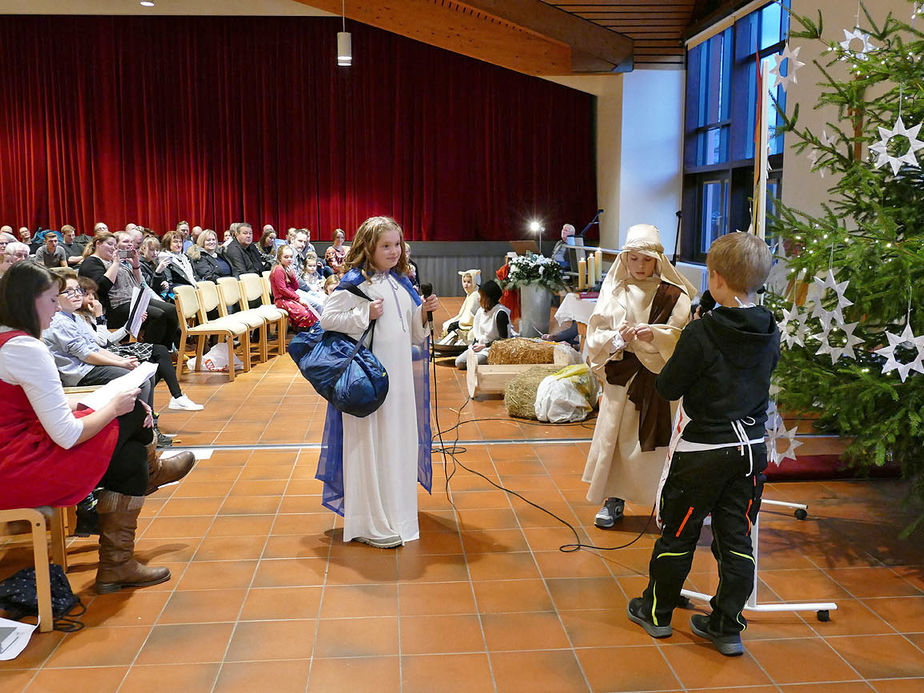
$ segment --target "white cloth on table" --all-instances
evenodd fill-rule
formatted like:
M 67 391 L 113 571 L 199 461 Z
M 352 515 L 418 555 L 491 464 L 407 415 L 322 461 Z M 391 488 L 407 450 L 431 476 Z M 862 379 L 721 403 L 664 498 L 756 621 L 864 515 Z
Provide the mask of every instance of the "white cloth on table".
M 343 413 L 344 542 L 356 538 L 385 539 L 398 536 L 405 542 L 419 539 L 417 507 L 418 441 L 412 360 L 412 344 L 424 341 L 428 331 L 422 324 L 420 310 L 405 289 L 387 274 L 377 274 L 357 287 L 372 300 L 383 299 L 383 313 L 376 323 L 371 349 L 384 366 L 389 378 L 389 389 L 386 399 L 378 410 L 363 419 Z M 368 325 L 369 302 L 345 290 L 334 292 L 327 300 L 320 322 L 322 329 L 340 331 L 358 340 Z

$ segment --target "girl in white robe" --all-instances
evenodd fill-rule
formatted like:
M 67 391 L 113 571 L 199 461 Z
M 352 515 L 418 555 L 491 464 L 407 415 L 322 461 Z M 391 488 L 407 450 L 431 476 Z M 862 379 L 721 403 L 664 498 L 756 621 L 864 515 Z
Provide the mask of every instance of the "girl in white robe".
M 380 548 L 393 548 L 419 538 L 416 485 L 419 480 L 428 490 L 431 478 L 430 462 L 429 393 L 426 377 L 428 322 L 427 314 L 438 306 L 435 295 L 421 300 L 406 277 L 407 263 L 401 229 L 393 219 L 375 216 L 361 224 L 345 261 L 346 273 L 325 304 L 320 323 L 323 329 L 341 332 L 359 340 L 372 319 L 376 321 L 369 346 L 385 368 L 390 383 L 387 396 L 380 408 L 365 418 L 358 418 L 329 407 L 318 477 L 325 482 L 324 505 L 344 515 L 343 541 L 354 540 Z M 347 285 L 356 286 L 370 301 L 345 290 Z

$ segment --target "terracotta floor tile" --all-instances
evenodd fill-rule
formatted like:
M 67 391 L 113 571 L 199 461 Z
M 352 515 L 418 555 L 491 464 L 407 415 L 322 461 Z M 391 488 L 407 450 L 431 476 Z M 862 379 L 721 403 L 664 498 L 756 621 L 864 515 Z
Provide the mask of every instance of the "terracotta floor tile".
M 302 659 L 307 659 L 311 656 L 314 645 L 317 623 L 316 619 L 292 620 L 258 621 L 240 622 L 235 629 L 224 661 L 248 661 Z
M 190 563 L 185 573 L 175 587 L 180 590 L 199 590 L 245 588 L 249 586 L 257 566 L 257 561 L 249 560 L 239 561 L 198 561 Z
M 490 553 L 474 554 L 468 557 L 468 566 L 472 581 L 514 579 L 530 579 L 539 577 L 539 572 L 532 554 L 528 552 L 500 552 L 498 553 Z
M 214 518 L 214 522 L 208 532 L 208 538 L 223 536 L 264 536 L 268 534 L 275 519 L 275 515 L 266 514 L 264 515 L 221 515 Z
M 164 503 L 159 513 L 160 517 L 197 516 L 202 515 L 213 516 L 221 506 L 222 502 L 220 498 L 179 498 L 171 499 Z
M 422 531 L 418 540 L 406 544 L 402 549 L 402 553 L 416 552 L 421 555 L 445 555 L 460 554 L 462 550 L 462 541 L 457 532 Z
M 178 590 L 173 592 L 158 621 L 160 625 L 166 624 L 236 622 L 247 592 L 246 588 L 231 589 L 199 590 Z
M 321 619 L 337 618 L 364 617 L 398 616 L 398 594 L 396 585 L 352 585 L 350 586 L 335 586 L 325 587 L 322 598 L 321 613 Z
M 876 680 L 871 682 L 871 686 L 879 693 L 918 693 L 924 686 L 924 679 L 919 678 L 917 679 L 906 679 Z
M 924 653 L 904 638 L 897 635 L 883 635 L 879 636 L 847 636 L 826 638 L 827 643 L 849 662 L 863 677 L 868 679 L 889 678 L 924 677 Z
M 221 536 L 219 537 L 207 537 L 201 541 L 193 557 L 193 561 L 237 561 L 250 559 L 255 560 L 261 557 L 266 540 L 265 536 Z
M 593 647 L 613 647 L 629 645 L 651 645 L 651 638 L 642 629 L 628 619 L 624 610 L 596 610 L 560 611 L 559 615 L 569 637 L 576 648 Z
M 289 535 L 310 536 L 323 533 L 333 527 L 336 516 L 332 513 L 324 513 L 282 514 L 277 515 L 271 533 L 273 535 Z
M 2 672 L 2 680 L 6 690 L 19 692 L 25 690 L 28 685 L 40 670 L 34 669 L 6 669 L 0 668 Z
M 197 517 L 160 517 L 153 520 L 141 536 L 147 539 L 154 538 L 176 538 L 193 537 L 200 538 L 206 534 L 213 521 L 213 517 L 207 516 L 199 516 Z
M 463 555 L 434 555 L 402 554 L 399 549 L 398 560 L 398 579 L 402 582 L 437 582 L 469 580 L 468 566 Z
M 604 608 L 618 610 L 625 610 L 627 601 L 615 579 L 609 578 L 569 578 L 567 579 L 550 579 L 546 581 L 550 592 L 557 608 L 561 610 L 573 610 L 585 608 L 592 609 Z
M 142 647 L 152 630 L 150 626 L 133 626 L 129 627 L 104 627 L 86 628 L 78 632 L 69 634 L 47 660 L 46 667 L 118 666 L 131 664 Z
M 500 508 L 498 509 L 484 509 L 460 510 L 458 514 L 460 527 L 464 530 L 509 529 L 520 529 L 517 517 L 513 510 L 509 508 Z
M 555 609 L 545 584 L 542 580 L 521 580 L 481 581 L 472 583 L 479 613 L 496 613 L 542 611 L 551 611 Z
M 56 669 L 45 669 L 38 672 L 36 676 L 26 690 L 30 693 L 59 693 L 63 690 L 93 691 L 95 693 L 104 693 L 117 691 L 128 669 L 127 667 L 88 667 L 86 668 Z
M 820 571 L 811 569 L 802 570 L 760 571 L 760 578 L 784 601 L 825 601 L 836 600 L 840 598 L 849 598 L 849 594 L 835 582 Z
M 258 588 L 252 589 L 248 592 L 240 617 L 241 621 L 250 620 L 278 620 L 290 618 L 297 619 L 317 618 L 320 606 L 322 587 L 284 587 L 282 588 Z
M 248 693 L 264 690 L 270 681 L 273 693 L 302 693 L 306 688 L 309 676 L 310 662 L 306 659 L 294 661 L 253 662 L 228 662 L 223 665 L 214 689 L 215 693 L 231 693 L 235 692 Z
M 87 612 L 79 619 L 88 627 L 103 626 L 130 626 L 153 625 L 170 597 L 172 593 L 141 590 L 136 591 L 126 591 L 96 596 L 87 606 Z
M 320 495 L 293 495 L 291 487 L 291 481 L 286 495 L 282 499 L 278 507 L 278 512 L 289 514 L 316 513 L 325 512 L 329 512 L 320 505 Z M 317 490 L 320 492 L 320 486 Z
M 804 612 L 803 616 L 817 634 L 824 637 L 838 635 L 858 635 L 893 634 L 894 630 L 861 600 L 849 599 L 837 599 L 837 610 L 830 612 L 830 621 L 821 623 L 811 612 Z M 761 628 L 758 623 L 756 627 Z
M 573 651 L 561 651 L 513 652 L 491 653 L 490 657 L 498 693 L 520 693 L 524 691 L 541 691 L 545 693 L 586 692 L 589 688 Z
M 173 498 L 203 498 L 214 497 L 225 498 L 233 485 L 233 482 L 228 481 L 197 482 L 184 480 L 180 484 L 174 491 Z
M 401 616 L 456 614 L 472 614 L 476 613 L 472 588 L 469 582 L 423 583 L 403 583 L 399 585 L 399 606 Z
M 462 541 L 466 554 L 498 552 L 517 552 L 528 551 L 530 547 L 522 531 L 516 527 L 508 529 L 468 530 L 462 531 Z
M 567 635 L 557 614 L 550 612 L 532 612 L 529 613 L 482 614 L 482 620 L 488 651 L 560 649 L 571 647 Z
M 534 553 L 534 558 L 538 564 L 541 575 L 546 578 L 585 577 L 610 577 L 610 572 L 606 563 L 594 554 L 582 551 L 569 553 L 565 553 L 558 551 L 544 551 Z
M 746 646 L 748 651 L 775 683 L 842 681 L 851 681 L 859 678 L 857 673 L 830 647 L 821 638 L 807 639 L 777 640 L 748 642 Z M 703 647 L 712 647 L 710 643 L 703 642 Z
M 346 657 L 373 657 L 399 654 L 399 630 L 397 617 L 322 619 L 318 622 L 317 641 L 314 654 L 315 658 Z
M 900 632 L 907 633 L 921 632 L 924 621 L 924 597 L 896 597 L 894 598 L 868 599 L 861 600 L 868 606 Z
M 487 655 L 482 653 L 473 654 L 449 654 L 402 657 L 403 693 L 482 693 L 495 689 Z
M 255 572 L 252 587 L 285 587 L 319 585 L 323 582 L 326 565 L 324 559 L 314 558 L 299 558 L 295 559 L 265 559 L 261 561 Z
M 328 585 L 371 583 L 391 583 L 396 581 L 398 573 L 396 552 L 383 552 L 369 553 L 360 561 L 343 561 L 331 560 L 328 566 L 327 581 Z
M 221 662 L 233 629 L 235 625 L 228 623 L 219 624 L 195 624 L 155 626 L 137 657 L 136 664 L 155 664 L 202 663 Z
M 680 644 L 662 648 L 662 653 L 685 688 L 713 688 L 728 687 L 732 688 L 768 684 L 772 682 L 750 654 L 746 652 L 744 656 L 735 659 L 733 667 L 729 663 L 729 658 L 721 655 L 711 644 Z
M 308 688 L 309 693 L 329 693 L 333 691 L 376 691 L 376 693 L 398 693 L 401 689 L 398 656 L 370 657 L 315 659 L 312 664 Z
M 402 616 L 400 620 L 400 633 L 401 655 L 445 653 L 482 652 L 485 650 L 485 639 L 482 633 L 481 621 L 474 615 L 434 615 L 432 616 Z
M 226 498 L 219 511 L 219 515 L 223 516 L 230 515 L 257 515 L 264 516 L 270 514 L 275 514 L 280 504 L 280 498 L 276 496 L 235 496 L 233 495 Z
M 266 541 L 262 557 L 267 559 L 278 558 L 326 558 L 329 552 L 330 539 L 314 536 L 286 535 L 270 535 Z

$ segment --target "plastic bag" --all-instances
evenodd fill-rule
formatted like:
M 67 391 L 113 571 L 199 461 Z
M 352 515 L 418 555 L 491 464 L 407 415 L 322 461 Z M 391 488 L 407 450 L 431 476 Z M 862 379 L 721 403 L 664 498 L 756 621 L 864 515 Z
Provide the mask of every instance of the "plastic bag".
M 600 387 L 585 364 L 569 366 L 544 379 L 538 386 L 535 405 L 535 412 L 538 420 L 559 423 L 571 422 L 585 420 L 596 405 Z
M 220 342 L 203 355 L 201 364 L 203 370 L 215 372 L 228 371 L 228 348 L 226 342 Z M 243 370 L 244 366 L 243 362 L 234 353 L 233 357 L 235 370 Z M 196 358 L 192 357 L 187 360 L 187 367 L 192 371 L 196 371 Z

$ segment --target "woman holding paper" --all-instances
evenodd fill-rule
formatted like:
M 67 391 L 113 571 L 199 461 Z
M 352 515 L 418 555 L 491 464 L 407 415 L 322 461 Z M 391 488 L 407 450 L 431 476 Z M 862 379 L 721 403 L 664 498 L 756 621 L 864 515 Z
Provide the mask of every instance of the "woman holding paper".
M 71 505 L 82 499 L 94 488 L 101 487 L 97 508 L 100 518 L 100 558 L 95 589 L 100 593 L 161 583 L 170 578 L 169 569 L 144 566 L 134 559 L 134 539 L 138 518 L 145 496 L 164 484 L 182 477 L 192 468 L 191 452 L 150 462 L 147 448 L 152 439 L 150 410 L 137 400 L 138 389 L 118 393 L 95 410 L 78 410 L 78 402 L 65 396 L 53 358 L 39 336 L 51 325 L 64 283 L 45 269 L 32 263 L 18 263 L 0 278 L 0 395 L 6 405 L 0 409 L 0 508 Z

